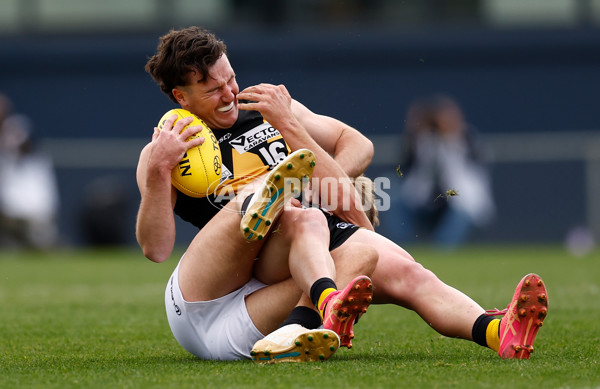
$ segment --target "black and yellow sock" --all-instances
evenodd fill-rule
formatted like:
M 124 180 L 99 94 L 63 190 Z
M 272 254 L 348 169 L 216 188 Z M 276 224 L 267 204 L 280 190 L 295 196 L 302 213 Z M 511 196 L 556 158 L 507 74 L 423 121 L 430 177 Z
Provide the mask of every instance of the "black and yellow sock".
M 323 318 L 323 311 L 319 308 L 327 296 L 332 292 L 336 291 L 337 287 L 334 281 L 330 278 L 325 277 L 318 280 L 311 286 L 310 295 L 311 300 L 315 306 L 319 311 Z
M 478 344 L 485 347 L 488 347 L 497 352 L 499 349 L 499 328 L 500 320 L 493 317 L 483 314 L 477 318 L 473 326 L 472 333 L 473 340 Z

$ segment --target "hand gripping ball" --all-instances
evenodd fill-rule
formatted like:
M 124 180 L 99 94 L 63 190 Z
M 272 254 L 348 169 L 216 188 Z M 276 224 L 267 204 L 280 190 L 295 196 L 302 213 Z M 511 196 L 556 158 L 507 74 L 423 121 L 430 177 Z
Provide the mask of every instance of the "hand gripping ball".
M 160 120 L 158 124 L 158 129 L 162 130 L 165 121 L 174 114 L 178 115 L 177 120 L 190 116 L 195 119 L 187 126 L 194 126 L 199 125 L 203 126 L 203 130 L 199 133 L 187 139 L 198 137 L 204 137 L 205 141 L 200 145 L 187 150 L 181 161 L 173 169 L 171 175 L 171 181 L 173 186 L 186 195 L 197 198 L 204 197 L 213 193 L 219 184 L 221 176 L 221 154 L 219 145 L 217 140 L 210 128 L 199 118 L 187 110 L 181 109 L 172 109 L 165 113 Z

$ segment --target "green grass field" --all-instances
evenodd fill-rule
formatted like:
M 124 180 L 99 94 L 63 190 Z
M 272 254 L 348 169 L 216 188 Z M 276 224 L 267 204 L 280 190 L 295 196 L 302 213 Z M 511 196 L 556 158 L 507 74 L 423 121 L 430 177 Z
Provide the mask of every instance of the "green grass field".
M 492 352 L 470 342 L 441 337 L 412 312 L 395 306 L 372 306 L 356 328 L 355 347 L 351 350 L 342 349 L 324 363 L 257 365 L 250 361 L 212 362 L 198 360 L 184 351 L 172 337 L 164 314 L 163 294 L 165 283 L 176 263 L 175 257 L 165 264 L 153 264 L 134 249 L 97 251 L 82 250 L 47 253 L 28 253 L 0 252 L 0 388 L 38 387 L 48 388 L 91 387 L 114 388 L 205 388 L 303 388 L 308 387 L 331 388 L 468 388 L 472 387 L 549 388 L 600 388 L 600 251 L 583 258 L 570 257 L 560 246 L 467 247 L 451 255 L 419 248 L 412 250 L 414 256 L 443 280 L 468 294 L 486 308 L 505 308 L 519 279 L 528 272 L 539 272 L 548 286 L 550 301 L 549 315 L 536 340 L 536 350 L 529 361 L 501 360 Z

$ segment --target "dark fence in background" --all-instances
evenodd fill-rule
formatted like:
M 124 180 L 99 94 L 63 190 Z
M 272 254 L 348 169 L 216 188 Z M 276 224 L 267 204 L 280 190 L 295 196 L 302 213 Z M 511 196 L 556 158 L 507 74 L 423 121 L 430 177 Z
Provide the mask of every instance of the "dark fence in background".
M 548 134 L 571 132 L 593 137 L 599 133 L 598 105 L 600 94 L 600 32 L 593 30 L 546 31 L 475 31 L 446 31 L 392 35 L 344 31 L 337 32 L 307 31 L 272 34 L 247 31 L 218 34 L 228 43 L 231 61 L 237 73 L 240 87 L 262 82 L 285 84 L 293 96 L 316 112 L 334 116 L 350 124 L 375 140 L 400 134 L 407 105 L 416 97 L 437 92 L 450 93 L 462 106 L 468 119 L 483 135 L 498 136 L 527 133 L 540 133 L 540 148 Z M 83 244 L 80 220 L 82 210 L 97 186 L 111 189 L 124 199 L 123 211 L 127 216 L 123 224 L 127 242 L 134 243 L 133 230 L 138 197 L 134 176 L 138 153 L 162 113 L 173 106 L 143 70 L 147 57 L 153 53 L 159 33 L 147 36 L 73 36 L 13 37 L 0 40 L 0 91 L 14 99 L 17 110 L 32 117 L 36 138 L 55 155 L 61 194 L 61 229 L 68 243 Z M 589 155 L 578 158 L 503 161 L 491 164 L 499 216 L 495 224 L 473 237 L 479 241 L 561 241 L 572 226 L 589 224 Z M 368 171 L 369 175 L 390 175 L 394 168 L 388 147 Z M 192 230 L 179 235 L 180 242 L 190 238 Z

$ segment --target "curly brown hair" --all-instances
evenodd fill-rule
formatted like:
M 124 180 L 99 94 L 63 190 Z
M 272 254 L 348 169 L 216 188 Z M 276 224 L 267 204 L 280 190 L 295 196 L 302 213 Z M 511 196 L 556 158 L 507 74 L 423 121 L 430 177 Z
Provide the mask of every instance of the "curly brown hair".
M 204 80 L 209 74 L 209 69 L 222 55 L 228 53 L 225 43 L 207 30 L 194 26 L 179 30 L 171 30 L 166 34 L 160 37 L 156 53 L 148 61 L 145 66 L 145 70 L 149 73 L 162 90 L 173 102 L 178 103 L 172 93 L 173 88 L 187 84 L 186 78 L 190 72 L 198 72 Z

